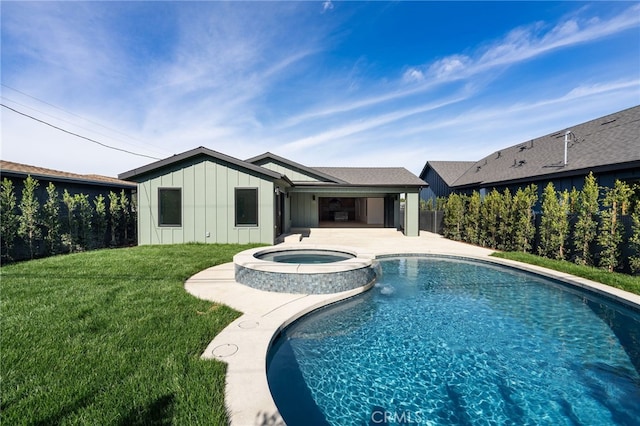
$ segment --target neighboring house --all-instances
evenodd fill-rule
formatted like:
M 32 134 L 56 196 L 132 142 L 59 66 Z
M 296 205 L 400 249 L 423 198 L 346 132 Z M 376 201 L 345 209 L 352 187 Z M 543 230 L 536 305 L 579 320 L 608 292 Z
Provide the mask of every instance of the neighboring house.
M 36 196 L 41 203 L 45 202 L 47 198 L 46 188 L 50 182 L 54 184 L 61 198 L 65 189 L 71 194 L 87 194 L 92 202 L 96 196 L 102 194 L 107 200 L 109 192 L 114 192 L 120 194 L 123 189 L 130 199 L 136 188 L 136 184 L 110 177 L 92 174 L 88 175 L 72 173 L 0 160 L 0 180 L 7 178 L 13 182 L 18 203 L 19 203 L 24 185 L 24 181 L 29 175 L 33 178 L 38 180 L 39 185 L 37 189 Z
M 95 198 L 101 194 L 108 206 L 108 193 L 113 192 L 119 195 L 124 191 L 126 196 L 130 201 L 135 197 L 136 185 L 129 182 L 109 177 L 91 174 L 87 175 L 66 172 L 23 164 L 0 160 L 0 180 L 7 179 L 13 182 L 17 205 L 20 204 L 26 178 L 30 176 L 38 181 L 38 185 L 35 195 L 41 206 L 48 200 L 47 190 L 49 183 L 53 183 L 57 191 L 60 202 L 60 215 L 63 226 L 63 232 L 68 232 L 68 225 L 65 229 L 66 224 L 67 210 L 62 200 L 65 189 L 70 195 L 81 194 L 87 195 L 93 208 Z M 11 257 L 15 260 L 25 259 L 29 257 L 29 253 L 23 242 L 18 237 Z M 44 255 L 44 246 L 40 243 L 37 249 L 36 256 Z M 126 241 L 122 244 L 135 243 L 135 233 L 130 229 L 131 241 Z
M 451 176 L 451 168 L 432 165 L 440 162 L 427 162 L 420 177 L 429 183 L 433 191 L 429 192 L 423 191 L 423 198 L 448 195 L 452 191 L 460 193 L 470 193 L 475 190 L 482 194 L 494 188 L 501 191 L 507 188 L 513 193 L 519 187 L 524 187 L 532 183 L 537 185 L 540 195 L 547 183 L 552 182 L 558 191 L 576 189 L 582 189 L 585 176 L 592 172 L 600 186 L 613 187 L 615 180 L 619 179 L 631 184 L 640 182 L 640 105 L 593 120 L 566 128 L 545 136 L 523 142 L 495 152 L 477 162 L 472 163 L 464 170 L 457 170 L 458 176 Z M 434 184 L 440 180 L 446 182 L 446 187 Z M 441 169 L 446 171 L 440 175 Z
M 428 161 L 425 165 L 420 175 L 421 179 L 428 183 L 428 187 L 422 189 L 421 194 L 421 198 L 425 200 L 432 200 L 435 207 L 436 197 L 445 197 L 453 192 L 452 186 L 457 179 L 475 163 L 470 161 Z
M 270 153 L 264 154 L 244 161 L 203 147 L 194 149 L 119 175 L 121 179 L 138 182 L 138 244 L 161 244 L 191 242 L 244 243 L 276 243 L 279 237 L 295 228 L 310 228 L 348 223 L 359 226 L 398 227 L 404 223 L 404 235 L 417 236 L 419 232 L 419 190 L 427 184 L 404 168 L 311 168 Z M 400 195 L 406 196 L 404 218 L 400 217 Z

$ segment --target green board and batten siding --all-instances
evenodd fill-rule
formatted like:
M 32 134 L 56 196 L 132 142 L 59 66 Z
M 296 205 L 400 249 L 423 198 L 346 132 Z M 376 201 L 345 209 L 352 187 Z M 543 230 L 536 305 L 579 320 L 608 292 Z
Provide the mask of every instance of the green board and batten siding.
M 138 197 L 138 211 L 139 217 L 138 232 L 139 244 L 165 244 L 195 242 L 238 243 L 263 243 L 272 244 L 274 240 L 274 181 L 229 165 L 208 160 L 196 159 L 190 164 L 180 164 L 139 182 Z M 158 226 L 158 188 L 180 188 L 182 192 L 182 226 Z M 235 226 L 235 188 L 258 188 L 258 226 Z
M 317 227 L 319 223 L 317 200 L 313 200 L 313 193 L 294 192 L 289 194 L 287 213 L 287 217 L 289 221 L 290 227 Z M 320 180 L 310 174 L 293 167 L 289 167 L 283 164 L 271 160 L 266 162 L 261 162 L 260 166 L 286 176 L 292 181 L 297 182 L 320 182 Z
M 319 182 L 319 180 L 309 174 L 291 167 L 286 166 L 272 161 L 258 164 L 261 165 L 259 166 L 287 176 L 291 181 L 296 182 Z
M 290 194 L 290 205 L 292 222 L 290 223 L 293 228 L 300 227 L 304 228 L 309 227 L 317 227 L 319 223 L 317 199 L 313 201 L 313 194 L 309 193 L 294 193 L 296 192 Z

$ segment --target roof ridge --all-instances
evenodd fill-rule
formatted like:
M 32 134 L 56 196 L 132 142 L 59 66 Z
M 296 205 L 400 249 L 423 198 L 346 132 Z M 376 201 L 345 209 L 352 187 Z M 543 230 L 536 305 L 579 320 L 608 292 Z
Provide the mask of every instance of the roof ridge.
M 91 181 L 108 182 L 120 183 L 128 185 L 132 183 L 121 180 L 115 177 L 97 174 L 82 174 L 37 166 L 5 160 L 0 160 L 0 170 L 6 172 L 22 173 L 22 174 L 56 178 L 65 178 L 69 179 L 73 178 Z
M 257 172 L 275 179 L 284 179 L 287 177 L 279 173 L 260 166 L 202 146 L 156 161 L 138 168 L 133 169 L 118 175 L 120 179 L 129 179 L 178 162 L 202 155 L 232 164 L 236 166 Z
M 283 163 L 289 166 L 297 168 L 304 172 L 314 174 L 319 177 L 332 181 L 339 184 L 342 183 L 347 183 L 342 180 L 336 177 L 326 173 L 324 173 L 312 167 L 306 166 L 302 164 L 277 155 L 268 151 L 260 155 L 244 160 L 249 163 L 254 164 L 264 159 L 271 159 L 275 161 Z

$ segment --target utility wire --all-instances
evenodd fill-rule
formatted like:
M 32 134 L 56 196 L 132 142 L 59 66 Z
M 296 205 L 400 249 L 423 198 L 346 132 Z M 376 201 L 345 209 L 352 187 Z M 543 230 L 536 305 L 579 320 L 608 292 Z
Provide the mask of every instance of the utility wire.
M 0 85 L 15 92 L 61 111 L 67 114 L 71 115 L 115 133 L 119 134 L 133 141 L 138 142 L 148 147 L 152 147 L 149 143 L 120 131 L 109 127 L 101 123 L 82 116 L 51 103 L 41 99 L 3 83 L 0 83 Z M 8 100 L 17 104 L 49 116 L 70 123 L 70 124 L 75 124 L 49 114 L 45 113 L 27 105 L 21 104 L 19 102 L 9 99 L 4 96 L 1 96 Z
M 81 135 L 67 130 L 22 112 L 8 106 L 0 102 L 0 106 L 8 109 L 18 114 L 26 117 L 68 134 L 88 141 L 99 145 L 106 148 L 142 157 L 150 158 L 151 159 L 160 160 L 160 158 L 138 153 L 120 148 L 114 147 L 90 138 Z
M 113 140 L 122 142 L 128 145 L 136 145 L 123 140 L 112 137 L 108 135 L 86 127 L 81 126 L 73 122 L 34 108 L 4 96 L 0 96 L 4 101 L 7 101 L 12 104 L 15 104 L 28 109 L 36 112 L 45 116 L 50 117 L 61 122 L 67 123 L 77 127 L 78 129 L 86 130 Z M 108 128 L 90 120 L 84 118 L 75 114 L 69 113 L 87 121 L 95 124 L 101 127 L 108 129 Z M 115 131 L 110 129 L 108 130 Z

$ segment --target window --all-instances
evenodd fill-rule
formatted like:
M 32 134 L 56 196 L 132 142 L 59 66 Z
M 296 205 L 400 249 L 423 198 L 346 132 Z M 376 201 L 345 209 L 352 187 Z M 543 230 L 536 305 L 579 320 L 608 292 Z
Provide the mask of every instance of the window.
M 257 188 L 236 188 L 235 193 L 235 222 L 236 226 L 258 226 L 258 192 Z
M 180 188 L 158 188 L 159 210 L 159 226 L 181 226 L 182 207 L 181 190 Z

